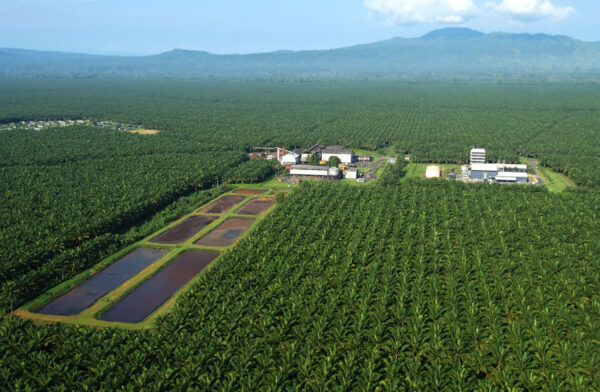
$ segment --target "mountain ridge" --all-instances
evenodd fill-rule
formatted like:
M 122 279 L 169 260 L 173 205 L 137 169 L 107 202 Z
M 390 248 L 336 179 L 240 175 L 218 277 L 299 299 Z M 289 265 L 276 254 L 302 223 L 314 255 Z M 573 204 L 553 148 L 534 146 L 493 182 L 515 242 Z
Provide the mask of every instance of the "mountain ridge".
M 214 54 L 204 51 L 176 49 L 158 54 L 145 56 L 111 56 L 4 48 L 0 48 L 0 77 L 54 76 L 67 77 L 172 77 L 269 78 L 324 77 L 445 78 L 458 77 L 477 78 L 529 76 L 548 77 L 576 77 L 582 75 L 600 78 L 600 42 L 587 42 L 560 35 L 534 34 L 484 33 L 466 28 L 447 28 L 432 31 L 418 38 L 394 37 L 386 40 L 331 49 L 290 51 L 286 50 L 247 54 Z

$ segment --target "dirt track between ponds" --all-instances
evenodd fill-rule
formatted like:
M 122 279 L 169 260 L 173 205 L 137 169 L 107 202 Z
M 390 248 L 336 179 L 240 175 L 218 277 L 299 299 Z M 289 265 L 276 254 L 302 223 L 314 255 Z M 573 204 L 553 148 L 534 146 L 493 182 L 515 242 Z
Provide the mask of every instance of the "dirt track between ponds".
M 238 237 L 242 235 L 254 221 L 254 218 L 230 218 L 225 221 L 219 226 L 204 236 L 194 244 L 202 246 L 219 247 L 228 246 L 234 243 Z

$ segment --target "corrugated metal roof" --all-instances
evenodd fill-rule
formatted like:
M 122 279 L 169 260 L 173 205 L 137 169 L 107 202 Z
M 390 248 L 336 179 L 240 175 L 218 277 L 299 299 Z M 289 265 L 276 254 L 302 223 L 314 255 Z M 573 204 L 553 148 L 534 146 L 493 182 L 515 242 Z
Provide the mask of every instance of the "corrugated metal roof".
M 330 168 L 326 166 L 322 166 L 302 165 L 293 165 L 289 168 L 292 170 L 322 170 L 326 171 Z
M 471 164 L 471 170 L 478 171 L 498 171 L 498 165 L 496 164 L 478 163 L 475 163 Z
M 339 146 L 337 145 L 335 146 L 328 146 L 323 150 L 322 151 L 323 154 L 353 154 L 353 151 L 343 146 Z
M 499 172 L 496 177 L 497 178 L 511 178 L 509 177 L 518 178 L 527 178 L 528 176 L 528 174 L 523 172 Z
M 499 168 L 517 169 L 521 170 L 525 170 L 527 169 L 527 165 L 525 164 L 498 164 Z

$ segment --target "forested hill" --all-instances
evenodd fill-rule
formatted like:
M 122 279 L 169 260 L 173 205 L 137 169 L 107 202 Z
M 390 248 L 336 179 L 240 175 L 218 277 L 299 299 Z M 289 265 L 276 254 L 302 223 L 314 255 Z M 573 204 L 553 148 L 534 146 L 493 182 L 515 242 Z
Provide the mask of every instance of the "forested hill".
M 464 28 L 451 28 L 434 31 L 419 38 L 400 38 L 336 49 L 313 51 L 280 51 L 268 53 L 241 55 L 217 55 L 199 51 L 175 50 L 157 55 L 138 57 L 99 56 L 69 53 L 44 52 L 16 49 L 0 49 L 0 77 L 65 77 L 82 78 L 105 77 L 142 77 L 188 78 L 193 77 L 249 78 L 355 77 L 436 78 L 600 78 L 600 42 L 585 42 L 564 36 L 495 33 L 487 34 Z

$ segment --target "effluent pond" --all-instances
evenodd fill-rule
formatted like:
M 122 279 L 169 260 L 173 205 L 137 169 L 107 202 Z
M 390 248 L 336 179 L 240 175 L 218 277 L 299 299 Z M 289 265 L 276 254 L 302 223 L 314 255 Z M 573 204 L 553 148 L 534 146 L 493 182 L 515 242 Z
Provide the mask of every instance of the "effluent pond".
M 219 247 L 228 246 L 234 243 L 238 237 L 244 233 L 254 221 L 254 218 L 229 218 L 213 230 L 198 240 L 195 244 L 200 246 Z
M 103 314 L 100 318 L 101 320 L 134 323 L 141 322 L 166 301 L 180 288 L 183 286 L 214 260 L 219 254 L 218 252 L 188 251 L 183 253 L 151 278 L 145 282 Z
M 99 299 L 122 284 L 136 274 L 166 254 L 169 251 L 164 249 L 142 248 L 138 248 L 113 264 L 100 271 L 84 282 L 62 295 L 58 297 L 37 311 L 37 313 L 54 315 L 71 316 L 78 314 L 92 305 Z
M 236 214 L 249 215 L 258 215 L 265 211 L 269 208 L 275 203 L 274 199 L 270 198 L 258 198 L 253 200 L 252 200 L 245 204 L 240 209 L 236 211 Z
M 230 195 L 226 195 L 214 201 L 202 209 L 201 208 L 200 212 L 207 213 L 221 214 L 229 210 L 234 206 L 246 198 L 244 196 Z
M 218 218 L 212 216 L 195 215 L 178 224 L 152 239 L 150 242 L 165 244 L 177 244 L 187 240 Z
M 258 195 L 263 193 L 267 191 L 264 189 L 238 189 L 232 192 L 238 194 L 254 195 Z

